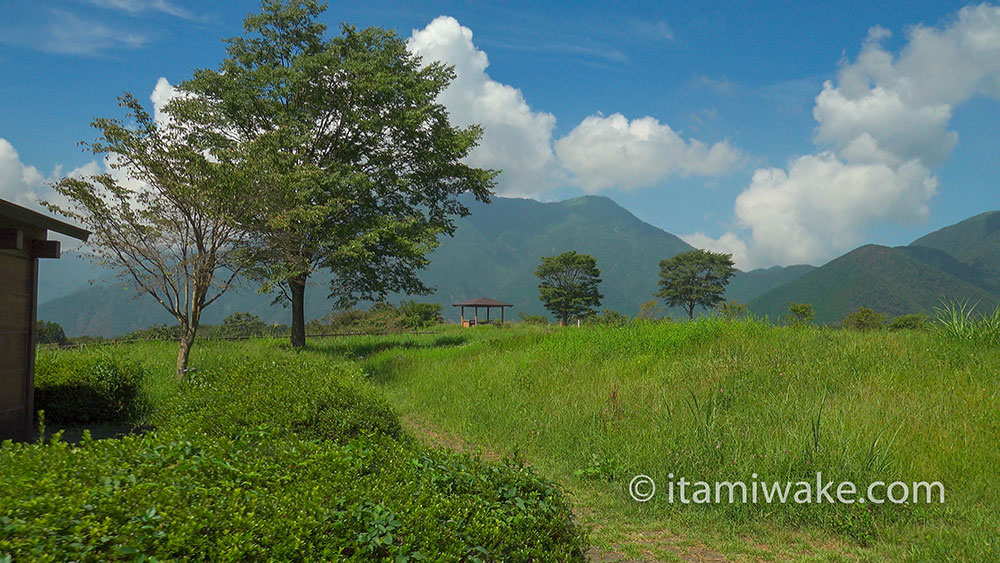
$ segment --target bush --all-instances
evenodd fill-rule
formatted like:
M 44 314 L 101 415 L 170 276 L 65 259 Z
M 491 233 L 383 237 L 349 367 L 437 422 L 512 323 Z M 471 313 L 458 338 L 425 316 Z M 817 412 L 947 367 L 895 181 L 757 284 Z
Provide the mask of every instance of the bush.
M 233 439 L 160 432 L 101 441 L 84 440 L 80 446 L 4 443 L 0 453 L 0 560 L 28 561 L 193 560 L 233 561 L 352 560 L 493 560 L 497 561 L 582 560 L 585 538 L 574 525 L 570 507 L 560 489 L 521 466 L 489 464 L 464 455 L 415 449 L 391 440 L 353 442 L 341 445 L 253 430 Z
M 928 327 L 927 316 L 920 314 L 911 314 L 907 315 L 903 315 L 895 318 L 887 325 L 890 330 L 923 330 Z
M 526 315 L 523 313 L 519 313 L 518 316 L 521 321 L 522 322 L 529 325 L 548 325 L 548 318 L 543 315 Z
M 799 326 L 811 323 L 815 316 L 815 312 L 813 306 L 808 303 L 799 303 L 791 302 L 789 308 L 790 314 L 788 315 L 789 323 L 794 326 Z
M 605 309 L 600 313 L 587 320 L 591 323 L 604 326 L 613 326 L 611 327 L 623 326 L 629 323 L 631 319 L 626 315 L 611 309 Z
M 399 313 L 403 316 L 403 326 L 413 329 L 427 328 L 443 322 L 442 307 L 439 303 L 422 303 L 411 301 L 402 302 L 398 308 Z
M 50 344 L 65 345 L 68 341 L 63 329 L 58 323 L 39 320 L 36 323 L 36 339 L 38 344 Z
M 298 360 L 278 360 L 267 362 L 245 360 L 220 372 L 203 374 L 185 384 L 179 393 L 155 415 L 154 420 L 158 428 L 185 430 L 189 433 L 206 433 L 213 436 L 236 437 L 249 428 L 268 427 L 274 432 L 296 432 L 305 437 L 327 439 L 340 442 L 364 435 L 383 435 L 398 439 L 405 436 L 397 417 L 383 397 L 363 380 L 359 369 L 352 364 L 342 363 L 332 365 Z
M 35 410 L 45 410 L 47 420 L 59 424 L 82 424 L 99 423 L 122 424 L 136 423 L 149 412 L 150 404 L 142 385 L 148 373 L 141 364 L 115 357 L 106 351 L 96 353 L 76 352 L 40 351 L 36 360 L 35 383 Z
M 869 308 L 861 307 L 856 311 L 851 313 L 844 318 L 842 322 L 843 327 L 849 329 L 863 331 L 878 330 L 884 328 L 887 320 L 887 315 L 876 312 Z
M 263 336 L 269 327 L 256 315 L 249 313 L 236 312 L 229 315 L 222 321 L 221 330 L 223 336 L 233 338 L 246 338 Z

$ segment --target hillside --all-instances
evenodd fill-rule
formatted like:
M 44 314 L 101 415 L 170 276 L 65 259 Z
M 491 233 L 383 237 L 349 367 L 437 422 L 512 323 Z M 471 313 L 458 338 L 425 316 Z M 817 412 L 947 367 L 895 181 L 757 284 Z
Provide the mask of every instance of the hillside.
M 990 211 L 929 234 L 916 240 L 910 245 L 940 250 L 965 263 L 977 271 L 981 278 L 980 285 L 988 287 L 995 293 L 1000 293 L 1000 211 Z
M 790 283 L 763 294 L 750 302 L 749 309 L 755 313 L 777 319 L 786 316 L 790 302 L 811 303 L 816 311 L 816 323 L 836 323 L 848 313 L 864 306 L 894 316 L 911 313 L 928 313 L 944 299 L 967 299 L 973 302 L 981 301 L 984 306 L 993 306 L 998 300 L 997 296 L 971 282 L 979 279 L 977 270 L 961 263 L 943 252 L 917 247 L 888 247 L 876 245 L 866 245 L 838 258 Z

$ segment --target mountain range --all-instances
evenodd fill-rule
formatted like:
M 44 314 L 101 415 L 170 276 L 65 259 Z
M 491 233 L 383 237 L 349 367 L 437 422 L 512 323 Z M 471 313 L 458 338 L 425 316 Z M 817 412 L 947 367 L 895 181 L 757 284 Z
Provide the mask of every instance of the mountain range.
M 442 237 L 440 246 L 429 255 L 430 263 L 420 278 L 437 290 L 432 295 L 411 297 L 396 295 L 389 300 L 413 299 L 442 303 L 448 320 L 457 320 L 457 312 L 449 306 L 455 301 L 486 296 L 514 304 L 512 314 L 544 314 L 534 274 L 541 257 L 573 250 L 594 256 L 602 273 L 603 306 L 632 316 L 658 290 L 658 261 L 693 248 L 676 236 L 642 221 L 607 197 L 588 196 L 552 203 L 496 197 L 490 205 L 469 201 L 470 215 L 457 220 L 455 237 Z M 931 310 L 941 296 L 995 303 L 1000 299 L 1000 212 L 987 213 L 923 237 L 908 247 L 889 248 L 872 245 L 861 247 L 821 267 L 798 265 L 737 272 L 727 288 L 726 298 L 748 303 L 751 311 L 774 318 L 783 317 L 790 301 L 814 303 L 818 322 L 835 322 L 862 304 L 893 315 Z M 156 324 L 173 322 L 171 317 L 148 296 L 139 296 L 110 272 L 91 263 L 79 253 L 66 252 L 60 260 L 42 261 L 39 286 L 39 318 L 60 323 L 68 335 L 114 336 Z M 216 324 L 232 312 L 251 312 L 269 323 L 288 323 L 289 310 L 272 303 L 272 296 L 257 294 L 248 281 L 206 309 L 203 322 Z M 328 278 L 315 274 L 306 296 L 306 318 L 320 318 L 331 311 L 326 289 Z M 666 311 L 676 317 L 680 311 Z

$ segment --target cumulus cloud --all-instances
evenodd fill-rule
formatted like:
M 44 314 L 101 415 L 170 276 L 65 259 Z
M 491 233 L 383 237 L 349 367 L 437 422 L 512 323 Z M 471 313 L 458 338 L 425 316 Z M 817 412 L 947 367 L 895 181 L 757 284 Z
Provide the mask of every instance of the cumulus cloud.
M 710 146 L 696 140 L 686 141 L 668 126 L 651 117 L 638 118 L 631 121 L 617 113 L 606 117 L 601 115 L 587 117 L 567 135 L 556 142 L 556 152 L 561 163 L 570 174 L 573 183 L 590 193 L 614 187 L 630 189 L 657 184 L 675 175 L 686 176 L 710 176 L 724 174 L 742 160 L 742 154 L 723 141 Z
M 503 195 L 537 195 L 556 185 L 562 178 L 551 145 L 555 119 L 553 114 L 531 110 L 520 90 L 492 79 L 486 72 L 489 62 L 486 54 L 474 46 L 472 31 L 451 17 L 440 16 L 422 30 L 414 30 L 407 44 L 410 51 L 421 56 L 425 63 L 440 61 L 455 67 L 456 78 L 440 96 L 439 101 L 448 108 L 452 123 L 463 126 L 478 124 L 484 127 L 483 137 L 468 159 L 470 164 L 481 167 L 503 169 L 499 179 L 498 192 Z
M 33 166 L 27 165 L 22 162 L 19 155 L 11 143 L 5 139 L 0 138 L 0 198 L 22 205 L 37 207 L 37 202 L 46 190 L 46 182 L 59 172 L 58 168 L 48 176 L 44 176 Z
M 455 67 L 456 78 L 438 100 L 448 108 L 453 123 L 460 125 L 481 124 L 484 128 L 483 138 L 468 160 L 471 165 L 504 170 L 499 179 L 498 193 L 510 196 L 538 196 L 551 189 L 568 183 L 591 193 L 615 187 L 629 189 L 654 185 L 675 176 L 712 176 L 727 172 L 742 160 L 742 153 L 724 142 L 708 145 L 697 140 L 686 140 L 651 116 L 629 120 L 620 114 L 590 116 L 555 144 L 552 136 L 557 121 L 552 114 L 533 110 L 517 88 L 493 80 L 486 72 L 489 62 L 486 54 L 474 45 L 472 31 L 451 17 L 441 15 L 421 30 L 414 30 L 408 42 L 410 51 L 421 56 L 425 63 L 440 61 Z M 658 26 L 660 34 L 666 33 L 670 28 Z
M 870 225 L 889 222 L 911 224 L 926 220 L 938 183 L 929 169 L 946 161 L 958 141 L 958 134 L 947 129 L 956 106 L 977 95 L 1000 97 L 1000 6 L 983 5 L 966 7 L 948 25 L 938 28 L 915 26 L 907 32 L 907 42 L 897 57 L 882 44 L 891 32 L 879 27 L 872 28 L 855 61 L 841 65 L 836 83 L 828 80 L 815 100 L 813 114 L 818 123 L 815 140 L 822 151 L 791 160 L 787 170 L 773 168 L 756 170 L 749 187 L 736 199 L 735 214 L 739 226 L 749 233 L 744 266 L 824 261 L 860 243 Z M 705 245 L 732 246 L 734 232 L 717 239 L 699 239 Z

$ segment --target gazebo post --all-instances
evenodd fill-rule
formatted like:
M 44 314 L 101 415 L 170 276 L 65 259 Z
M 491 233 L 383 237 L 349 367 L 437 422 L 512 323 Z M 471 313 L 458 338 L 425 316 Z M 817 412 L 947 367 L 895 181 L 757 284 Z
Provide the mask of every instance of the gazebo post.
M 492 307 L 488 306 L 487 307 L 487 316 L 486 320 L 487 324 L 490 324 L 490 312 Z
M 462 324 L 464 324 L 464 306 L 461 307 L 460 319 Z
M 505 324 L 504 323 L 504 307 L 500 307 L 501 311 L 501 325 Z
M 476 306 L 475 309 L 475 326 L 478 326 L 478 306 Z

